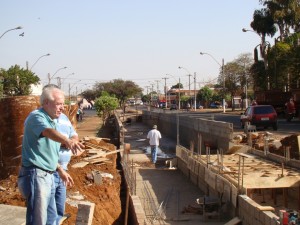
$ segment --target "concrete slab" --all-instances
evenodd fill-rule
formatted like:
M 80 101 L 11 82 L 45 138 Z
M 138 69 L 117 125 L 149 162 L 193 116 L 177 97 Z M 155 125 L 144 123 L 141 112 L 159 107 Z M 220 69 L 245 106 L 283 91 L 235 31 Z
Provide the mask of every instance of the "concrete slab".
M 15 206 L 0 204 L 0 225 L 6 225 L 10 224 L 19 225 L 25 225 L 26 221 L 26 208 L 24 207 Z

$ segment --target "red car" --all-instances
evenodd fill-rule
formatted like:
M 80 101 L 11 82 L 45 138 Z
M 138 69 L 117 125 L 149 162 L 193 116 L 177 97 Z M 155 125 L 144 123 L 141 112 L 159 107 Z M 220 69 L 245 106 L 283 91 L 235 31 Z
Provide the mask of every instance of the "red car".
M 277 114 L 273 106 L 271 105 L 251 105 L 253 106 L 249 106 L 241 116 L 240 120 L 241 124 L 241 127 L 244 128 L 245 124 L 245 122 L 250 122 L 251 125 L 256 125 L 256 127 L 262 127 L 266 128 L 270 126 L 272 126 L 274 131 L 278 129 L 278 125 Z

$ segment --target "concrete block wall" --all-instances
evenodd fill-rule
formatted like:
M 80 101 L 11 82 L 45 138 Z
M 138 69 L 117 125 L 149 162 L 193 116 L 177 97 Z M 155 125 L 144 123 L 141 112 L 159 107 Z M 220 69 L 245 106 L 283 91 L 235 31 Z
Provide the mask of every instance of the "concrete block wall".
M 259 209 L 260 205 L 245 195 L 239 195 L 238 200 L 238 213 L 239 218 L 243 221 L 243 225 L 255 225 L 275 225 L 280 224 L 278 220 L 278 216 L 272 212 L 270 211 L 264 211 Z
M 130 198 L 130 206 L 131 210 L 130 211 L 129 218 L 130 224 L 139 225 L 143 225 L 145 224 L 147 220 L 145 212 L 142 206 L 142 204 L 139 197 L 135 195 L 131 195 Z
M 266 156 L 263 151 L 252 148 L 252 149 L 249 150 L 249 152 L 255 155 L 257 155 L 261 157 L 275 162 L 280 163 L 284 162 L 286 164 L 284 165 L 290 166 L 294 168 L 300 169 L 300 162 L 299 160 L 291 159 L 287 160 L 282 156 L 275 154 L 271 153 L 267 153 Z
M 154 124 L 158 124 L 158 129 L 167 136 L 171 138 L 177 139 L 177 121 L 179 121 L 179 144 L 184 146 L 189 149 L 194 145 L 194 151 L 197 151 L 199 147 L 202 149 L 202 154 L 205 150 L 205 144 L 208 144 L 211 148 L 213 154 L 215 149 L 222 149 L 225 153 L 229 148 L 229 142 L 233 136 L 233 127 L 231 123 L 206 119 L 197 114 L 189 113 L 165 113 L 150 111 L 143 111 L 143 122 L 147 124 L 150 128 Z M 201 146 L 200 146 L 199 135 L 201 135 Z
M 275 225 L 279 224 L 277 215 L 270 211 L 264 211 L 259 208 L 262 206 L 251 199 L 246 195 L 238 195 L 237 188 L 220 175 L 215 173 L 205 166 L 206 165 L 194 158 L 190 151 L 182 146 L 176 145 L 176 155 L 178 159 L 178 169 L 179 169 L 195 184 L 207 195 L 214 196 L 218 196 L 221 192 L 223 195 L 222 199 L 226 204 L 230 208 L 227 210 L 230 217 L 238 216 L 243 222 L 243 225 Z

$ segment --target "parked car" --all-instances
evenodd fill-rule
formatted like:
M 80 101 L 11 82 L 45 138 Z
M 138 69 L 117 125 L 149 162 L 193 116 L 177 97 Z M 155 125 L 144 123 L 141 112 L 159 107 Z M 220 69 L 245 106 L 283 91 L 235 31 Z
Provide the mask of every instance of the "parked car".
M 176 104 L 171 104 L 170 106 L 170 110 L 177 110 L 178 108 Z
M 200 104 L 196 104 L 196 108 L 199 109 L 203 109 L 204 107 Z M 194 107 L 194 106 L 193 105 L 193 107 Z
M 210 104 L 210 108 L 218 108 L 216 109 L 221 108 L 222 108 L 222 105 L 220 103 L 214 102 Z
M 244 128 L 246 122 L 250 122 L 251 125 L 256 125 L 256 127 L 262 127 L 267 128 L 272 125 L 274 131 L 278 129 L 278 117 L 276 112 L 273 106 L 271 105 L 252 105 L 254 106 L 249 106 L 241 116 L 240 120 L 241 124 L 241 127 Z

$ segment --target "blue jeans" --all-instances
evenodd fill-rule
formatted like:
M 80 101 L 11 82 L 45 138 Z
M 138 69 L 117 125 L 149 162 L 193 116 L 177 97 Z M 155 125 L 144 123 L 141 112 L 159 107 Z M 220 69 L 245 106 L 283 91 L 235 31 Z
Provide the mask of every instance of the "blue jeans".
M 151 145 L 151 158 L 153 163 L 156 163 L 157 159 L 157 155 L 158 147 L 157 145 Z
M 22 195 L 26 200 L 27 209 L 26 214 L 26 225 L 55 225 L 55 221 L 57 216 L 56 212 L 56 208 L 54 194 L 54 179 L 53 175 L 46 172 L 40 169 L 32 167 L 21 167 L 18 178 L 18 187 Z
M 65 209 L 66 193 L 66 187 L 63 182 L 58 173 L 56 173 L 58 172 L 54 173 L 55 191 L 55 199 L 57 211 L 57 215 L 56 224 L 59 225 L 59 223 L 64 214 Z

